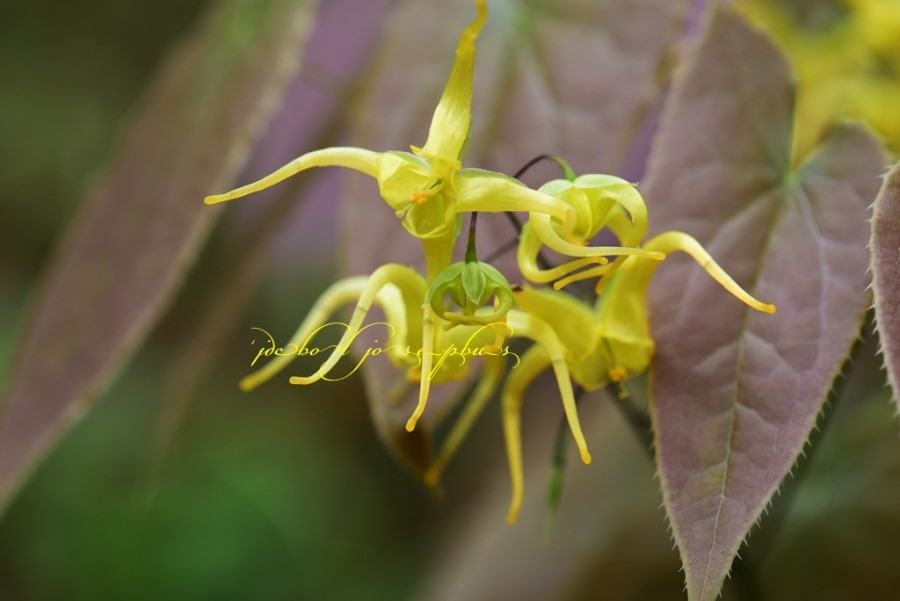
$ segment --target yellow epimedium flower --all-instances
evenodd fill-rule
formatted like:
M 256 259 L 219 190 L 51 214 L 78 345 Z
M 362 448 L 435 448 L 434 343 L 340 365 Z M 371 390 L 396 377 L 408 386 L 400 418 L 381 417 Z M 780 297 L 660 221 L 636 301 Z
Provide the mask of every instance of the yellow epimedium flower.
M 408 368 L 417 364 L 417 358 L 406 354 L 405 346 L 421 346 L 422 332 L 421 306 L 427 289 L 424 279 L 412 268 L 397 264 L 388 264 L 379 268 L 369 276 L 354 276 L 343 279 L 331 285 L 317 300 L 286 346 L 298 352 L 279 354 L 260 369 L 240 381 L 239 386 L 244 391 L 252 390 L 284 369 L 328 322 L 329 317 L 339 309 L 353 301 L 357 305 L 340 341 L 312 376 L 290 378 L 292 384 L 307 384 L 325 378 L 346 352 L 363 326 L 363 322 L 373 304 L 379 305 L 385 313 L 386 322 L 390 327 L 390 339 L 396 342 L 396 346 L 390 346 L 385 353 L 394 365 L 400 368 Z
M 432 348 L 425 342 L 429 339 L 423 329 L 422 308 L 428 289 L 425 279 L 411 267 L 397 264 L 387 264 L 378 268 L 369 276 L 353 276 L 335 282 L 321 295 L 285 347 L 291 351 L 278 353 L 262 368 L 240 380 L 240 388 L 245 391 L 252 390 L 281 371 L 295 358 L 315 345 L 316 337 L 327 327 L 341 328 L 343 333 L 338 343 L 328 347 L 330 351 L 313 374 L 306 376 L 294 376 L 289 379 L 292 384 L 304 385 L 323 380 L 343 379 L 353 372 L 342 372 L 338 377 L 329 377 L 341 359 L 349 353 L 350 346 L 362 331 L 374 324 L 363 325 L 373 305 L 381 306 L 387 321 L 376 323 L 387 328 L 384 346 L 377 349 L 377 355 L 386 355 L 395 367 L 405 370 L 409 381 L 432 381 L 438 384 L 463 379 L 469 371 L 466 361 L 441 361 L 427 369 L 425 357 L 435 348 L 442 349 L 484 348 L 492 345 L 496 337 L 491 328 L 481 325 L 463 325 L 452 329 L 439 328 L 434 331 Z M 329 321 L 331 315 L 350 303 L 356 303 L 350 320 L 346 323 Z M 364 361 L 365 357 L 356 363 L 357 368 Z
M 533 215 L 523 229 L 518 249 L 518 263 L 522 275 L 530 281 L 544 283 L 555 281 L 554 287 L 558 290 L 575 281 L 598 277 L 597 292 L 601 291 L 605 276 L 612 274 L 622 263 L 629 254 L 654 261 L 664 260 L 664 253 L 639 247 L 647 228 L 647 210 L 642 197 L 631 183 L 612 175 L 590 174 L 575 177 L 566 166 L 567 179 L 552 180 L 540 187 L 539 191 L 561 199 L 572 207 L 576 214 L 575 228 L 569 233 L 564 232 L 557 221 L 546 215 Z M 560 253 L 581 258 L 547 269 L 539 268 L 537 259 L 544 245 Z M 618 239 L 621 246 L 588 247 L 589 241 L 604 229 L 609 229 Z M 619 255 L 610 265 L 604 255 Z M 573 273 L 586 267 L 582 272 Z
M 342 371 L 338 377 L 329 377 L 356 338 L 366 327 L 364 323 L 372 306 L 377 304 L 383 309 L 387 321 L 373 325 L 386 325 L 388 342 L 376 354 L 387 356 L 394 366 L 405 371 L 409 382 L 419 382 L 426 398 L 429 385 L 462 380 L 467 376 L 470 363 L 467 358 L 482 357 L 484 362 L 480 380 L 425 480 L 436 483 L 442 468 L 459 446 L 506 372 L 507 355 L 513 355 L 517 362 L 514 366 L 532 374 L 534 359 L 519 361 L 506 347 L 500 348 L 497 343 L 496 323 L 482 324 L 478 318 L 485 308 L 475 309 L 473 323 L 451 323 L 435 315 L 430 306 L 426 306 L 426 318 L 422 320 L 421 311 L 429 292 L 425 279 L 412 268 L 397 264 L 388 264 L 379 268 L 369 276 L 356 276 L 337 281 L 321 295 L 285 347 L 291 350 L 278 353 L 264 366 L 241 380 L 240 387 L 245 391 L 253 389 L 273 377 L 312 345 L 316 335 L 326 326 L 342 327 L 342 337 L 312 375 L 290 377 L 291 384 L 311 384 L 321 380 L 342 379 L 357 369 L 370 354 L 371 348 L 350 372 Z M 563 342 L 546 320 L 525 312 L 512 309 L 505 313 L 505 336 L 529 337 L 541 350 L 542 370 L 551 365 L 554 371 L 568 421 L 583 460 L 588 464 L 591 460 L 578 418 L 566 349 Z M 355 307 L 349 323 L 329 322 L 330 316 L 342 307 L 355 301 Z M 406 427 L 411 431 L 424 406 L 420 395 L 420 403 Z
M 647 291 L 650 280 L 660 263 L 638 256 L 629 256 L 609 279 L 594 308 L 562 292 L 518 287 L 513 291 L 520 312 L 545 325 L 548 332 L 540 344 L 529 349 L 522 358 L 520 367 L 510 374 L 502 394 L 503 418 L 513 491 L 507 520 L 515 523 L 520 508 L 524 489 L 521 449 L 520 416 L 523 394 L 537 376 L 551 366 L 558 369 L 547 350 L 551 345 L 563 348 L 567 371 L 576 382 L 588 391 L 623 381 L 646 371 L 654 354 L 655 346 L 649 330 L 647 310 Z M 666 232 L 653 238 L 642 248 L 666 254 L 679 251 L 689 254 L 718 282 L 736 298 L 758 311 L 774 314 L 775 306 L 757 300 L 741 288 L 712 258 L 694 238 L 682 232 Z M 575 406 L 570 385 L 559 389 L 565 403 Z M 584 458 L 585 449 L 580 447 Z
M 427 293 L 426 302 L 436 316 L 448 322 L 448 327 L 464 324 L 476 324 L 497 326 L 498 336 L 497 345 L 502 344 L 506 315 L 513 306 L 513 297 L 510 285 L 505 276 L 490 264 L 479 261 L 476 248 L 476 230 L 478 213 L 472 213 L 469 227 L 467 249 L 464 261 L 450 265 L 433 280 Z M 446 302 L 447 295 L 461 311 L 457 313 L 447 308 Z M 493 300 L 494 307 L 489 310 L 484 310 L 484 306 Z
M 507 279 L 495 268 L 489 264 L 474 260 L 467 260 L 450 266 L 435 279 L 429 290 L 426 302 L 438 317 L 448 322 L 449 327 L 464 324 L 476 324 L 489 325 L 505 321 L 506 315 L 513 306 L 513 294 Z M 446 308 L 446 294 L 460 309 L 459 313 Z M 493 299 L 495 305 L 490 311 L 478 311 Z
M 442 320 L 447 324 L 443 329 L 450 329 L 462 325 L 479 325 L 494 330 L 495 340 L 489 349 L 497 351 L 508 334 L 507 316 L 513 305 L 513 294 L 507 279 L 494 267 L 478 260 L 476 248 L 476 229 L 478 212 L 471 214 L 465 260 L 451 265 L 433 279 L 425 298 L 423 337 L 425 344 L 422 357 L 422 373 L 429 373 L 433 370 L 432 362 L 435 355 L 430 345 L 434 339 L 433 332 L 436 320 Z M 425 408 L 430 386 L 430 379 L 423 379 L 420 384 L 419 401 L 407 424 L 407 430 L 412 431 Z M 493 391 L 493 387 L 502 375 L 502 367 L 493 366 L 488 372 L 490 385 L 483 392 L 483 398 L 476 392 L 476 404 L 485 402 Z M 456 312 L 447 309 L 446 296 L 461 310 Z M 493 300 L 491 308 L 485 306 Z
M 411 147 L 412 152 L 391 151 L 380 152 L 348 147 L 325 148 L 305 154 L 258 181 L 225 193 L 207 197 L 204 202 L 211 204 L 236 199 L 272 186 L 297 173 L 315 167 L 339 166 L 361 172 L 375 179 L 382 197 L 402 220 L 403 226 L 413 235 L 423 240 L 429 281 L 450 264 L 454 242 L 459 229 L 459 214 L 472 211 L 493 212 L 518 211 L 553 217 L 565 232 L 574 225 L 574 213 L 571 207 L 561 200 L 530 189 L 514 179 L 498 173 L 477 169 L 463 169 L 461 161 L 466 148 L 471 126 L 471 105 L 476 39 L 487 17 L 486 0 L 475 0 L 477 17 L 460 36 L 451 73 L 433 117 L 424 147 Z

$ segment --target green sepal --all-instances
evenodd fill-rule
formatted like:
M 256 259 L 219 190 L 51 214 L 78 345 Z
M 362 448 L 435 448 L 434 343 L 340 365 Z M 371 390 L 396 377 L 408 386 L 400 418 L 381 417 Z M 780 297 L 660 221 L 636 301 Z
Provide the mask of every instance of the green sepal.
M 478 324 L 485 325 L 504 321 L 508 312 L 513 306 L 513 296 L 511 287 L 505 276 L 490 264 L 475 261 L 453 263 L 436 277 L 429 288 L 426 300 L 436 315 L 453 325 L 466 324 Z M 460 312 L 454 312 L 446 306 L 445 299 L 447 293 Z M 488 311 L 485 307 L 493 297 L 495 301 Z

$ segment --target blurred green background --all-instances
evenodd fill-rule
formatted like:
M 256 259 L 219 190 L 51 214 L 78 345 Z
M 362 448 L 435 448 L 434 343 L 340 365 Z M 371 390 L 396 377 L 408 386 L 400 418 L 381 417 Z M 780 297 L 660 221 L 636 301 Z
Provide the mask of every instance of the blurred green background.
M 251 398 L 238 392 L 234 375 L 247 370 L 243 352 L 249 326 L 242 328 L 227 374 L 203 383 L 182 429 L 160 459 L 154 447 L 160 403 L 176 354 L 202 308 L 195 305 L 205 283 L 202 277 L 178 298 L 183 311 L 171 314 L 84 420 L 71 431 L 29 481 L 0 523 L 0 600 L 400 598 L 408 595 L 430 550 L 427 494 L 384 452 L 369 423 L 359 380 L 305 390 L 274 383 L 263 397 Z M 39 1 L 5 5 L 0 23 L 0 66 L 4 91 L 0 93 L 0 190 L 0 328 L 0 389 L 4 388 L 12 352 L 42 270 L 92 179 L 108 159 L 135 103 L 172 42 L 193 24 L 207 3 L 201 0 Z M 312 298 L 334 276 L 330 265 L 303 279 L 261 292 L 254 313 L 270 315 L 266 325 L 294 324 Z M 217 243 L 214 239 L 208 259 L 214 265 Z M 275 298 L 293 299 L 278 306 Z
M 497 411 L 488 411 L 447 476 L 444 503 L 416 483 L 385 450 L 373 431 L 360 380 L 300 388 L 276 380 L 260 396 L 239 394 L 235 381 L 247 371 L 246 352 L 250 326 L 287 331 L 337 274 L 333 259 L 295 267 L 296 277 L 271 278 L 261 286 L 217 358 L 216 372 L 200 383 L 174 437 L 161 436 L 161 407 L 179 394 L 180 359 L 228 262 L 231 228 L 217 231 L 160 326 L 92 409 L 43 462 L 0 521 L 0 601 L 147 599 L 401 599 L 461 583 L 477 564 L 497 566 L 493 591 L 530 578 L 556 583 L 554 598 L 597 598 L 601 587 L 610 599 L 682 599 L 677 554 L 671 550 L 649 462 L 621 423 L 608 416 L 609 449 L 582 478 L 597 477 L 564 499 L 556 551 L 541 549 L 538 528 L 511 530 L 503 523 L 501 504 L 480 504 L 494 489 L 507 494 Z M 8 4 L 0 21 L 0 156 L 0 389 L 4 389 L 11 359 L 42 270 L 93 178 L 108 159 L 136 101 L 173 40 L 193 24 L 207 3 L 199 0 L 39 1 Z M 725 599 L 847 599 L 864 590 L 874 599 L 900 586 L 891 558 L 900 557 L 900 450 L 889 397 L 871 343 L 866 346 L 814 452 L 783 490 L 726 587 Z M 505 598 L 476 583 L 484 598 Z M 819 581 L 822 591 L 792 585 Z M 545 473 L 531 479 L 539 495 Z M 586 544 L 577 536 L 604 532 Z M 551 438 L 536 450 L 549 456 Z M 584 528 L 583 513 L 598 521 Z M 772 26 L 782 38 L 788 35 L 780 24 Z

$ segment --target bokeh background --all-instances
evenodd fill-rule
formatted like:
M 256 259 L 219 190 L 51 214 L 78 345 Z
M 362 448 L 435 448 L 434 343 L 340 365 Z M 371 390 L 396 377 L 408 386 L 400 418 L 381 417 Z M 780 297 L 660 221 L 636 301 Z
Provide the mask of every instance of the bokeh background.
M 235 381 L 249 369 L 253 325 L 287 333 L 341 269 L 340 222 L 331 204 L 342 183 L 334 174 L 314 174 L 278 212 L 264 209 L 266 197 L 225 214 L 170 307 L 141 348 L 99 396 L 97 403 L 42 462 L 0 519 L 0 600 L 211 599 L 680 599 L 682 584 L 650 458 L 607 398 L 589 397 L 583 407 L 598 459 L 591 468 L 571 467 L 551 546 L 542 544 L 546 515 L 544 492 L 560 411 L 554 402 L 527 406 L 524 421 L 534 425 L 529 442 L 530 492 L 524 522 L 512 530 L 503 523 L 507 486 L 498 411 L 487 412 L 447 475 L 441 496 L 426 489 L 385 449 L 370 420 L 362 379 L 295 388 L 278 379 L 252 395 L 239 393 Z M 110 161 L 144 90 L 176 40 L 196 24 L 209 1 L 73 0 L 67 3 L 37 0 L 6 5 L 0 25 L 0 288 L 0 390 L 4 387 L 42 272 L 95 178 Z M 900 449 L 893 412 L 870 335 L 863 344 L 850 377 L 832 403 L 811 453 L 783 489 L 726 586 L 725 599 L 885 599 L 900 588 Z M 900 28 L 894 9 L 860 18 L 862 1 L 796 1 L 781 12 L 760 2 L 747 10 L 789 51 L 808 93 L 809 137 L 833 113 L 870 120 L 896 151 Z M 393 43 L 386 24 L 398 2 L 326 0 L 319 7 L 302 70 L 286 101 L 297 107 L 323 107 L 339 99 L 345 119 L 314 124 L 283 114 L 257 147 L 240 181 L 267 171 L 321 139 L 340 140 L 353 119 L 370 51 Z M 488 160 L 510 169 L 546 149 L 523 148 L 520 155 L 500 144 Z M 617 166 L 639 178 L 641 137 Z M 689 35 L 703 3 L 687 8 L 679 35 Z M 439 46 L 408 58 L 412 61 L 447 57 L 451 47 Z M 435 67 L 437 83 L 443 80 L 445 62 Z
M 161 402 L 173 362 L 203 312 L 204 270 L 177 301 L 181 309 L 166 319 L 143 350 L 106 391 L 87 419 L 80 423 L 44 463 L 3 518 L 0 537 L 0 597 L 4 599 L 194 599 L 397 598 L 407 595 L 433 544 L 419 530 L 439 523 L 424 517 L 431 509 L 419 487 L 382 451 L 368 421 L 359 381 L 300 392 L 277 384 L 256 401 L 237 392 L 234 375 L 246 370 L 247 332 L 215 352 L 224 360 L 222 375 L 204 381 L 182 430 L 161 459 L 153 459 Z M 0 104 L 3 155 L 0 254 L 0 361 L 5 375 L 41 269 L 45 266 L 89 185 L 108 161 L 138 99 L 174 40 L 196 22 L 207 2 L 178 0 L 169 2 L 32 2 L 6 6 L 0 28 L 0 68 L 4 81 Z M 298 278 L 259 295 L 254 315 L 265 315 L 268 327 L 294 322 L 311 299 L 334 275 L 333 247 L 322 250 L 319 264 L 294 265 Z M 215 264 L 218 241 L 213 241 L 207 259 Z

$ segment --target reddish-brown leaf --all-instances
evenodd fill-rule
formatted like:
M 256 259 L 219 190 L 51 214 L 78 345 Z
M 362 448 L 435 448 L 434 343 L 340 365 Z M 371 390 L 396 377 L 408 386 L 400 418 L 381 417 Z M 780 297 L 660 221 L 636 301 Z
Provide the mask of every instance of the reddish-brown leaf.
M 872 223 L 870 248 L 871 252 L 873 284 L 876 317 L 881 346 L 889 379 L 893 389 L 895 399 L 900 403 L 900 165 L 895 165 L 887 176 L 875 202 Z
M 867 303 L 866 210 L 875 195 L 884 159 L 877 141 L 860 127 L 837 127 L 811 156 L 801 157 L 798 168 L 791 165 L 791 132 L 794 92 L 786 62 L 770 42 L 729 11 L 718 6 L 712 12 L 696 51 L 683 67 L 664 114 L 643 187 L 654 230 L 683 230 L 695 236 L 737 281 L 757 297 L 778 306 L 775 316 L 753 312 L 719 287 L 696 264 L 681 257 L 667 258 L 651 291 L 651 320 L 658 351 L 651 369 L 652 415 L 656 434 L 658 463 L 665 502 L 684 565 L 689 599 L 715 600 L 742 541 L 801 452 L 833 381 L 856 338 Z

